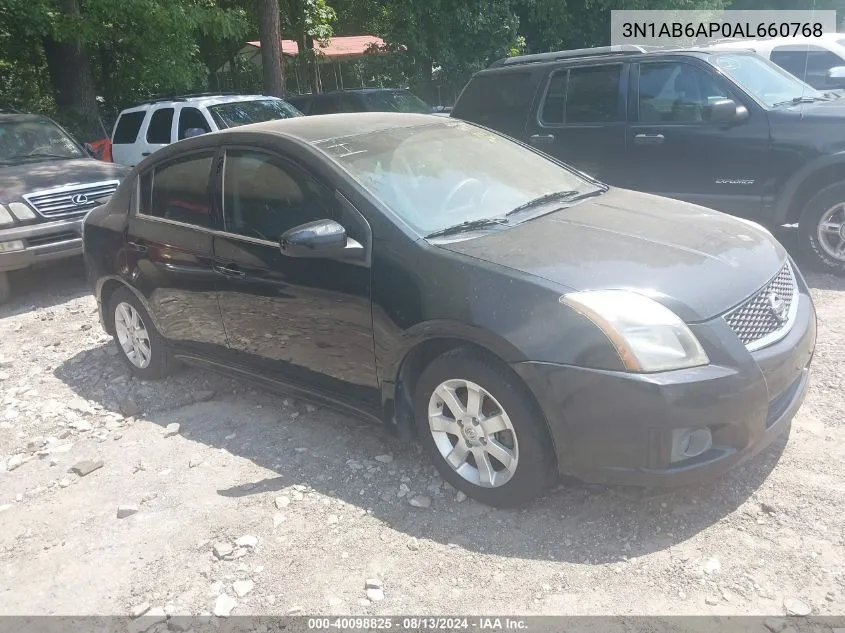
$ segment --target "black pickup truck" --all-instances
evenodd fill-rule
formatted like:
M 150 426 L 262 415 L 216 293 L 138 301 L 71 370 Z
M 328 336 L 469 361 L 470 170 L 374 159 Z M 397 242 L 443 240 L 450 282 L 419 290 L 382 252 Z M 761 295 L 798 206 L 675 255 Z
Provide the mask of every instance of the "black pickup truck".
M 6 112 L 0 114 L 0 304 L 8 298 L 11 291 L 8 272 L 80 254 L 82 250 L 82 221 L 86 213 L 112 194 L 128 168 L 94 159 L 74 138 L 52 120 L 44 116 Z
M 631 45 L 509 57 L 476 74 L 464 89 L 451 116 L 479 123 L 510 135 L 612 185 L 672 197 L 748 218 L 771 228 L 799 223 L 801 242 L 811 261 L 827 272 L 845 273 L 845 100 L 840 93 L 818 91 L 753 52 L 712 49 L 649 50 Z

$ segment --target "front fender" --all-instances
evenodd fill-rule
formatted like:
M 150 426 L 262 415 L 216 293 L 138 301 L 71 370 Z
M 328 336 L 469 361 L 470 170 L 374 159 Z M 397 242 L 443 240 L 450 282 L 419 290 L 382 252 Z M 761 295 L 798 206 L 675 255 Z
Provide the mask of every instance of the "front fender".
M 841 165 L 843 169 L 843 180 L 845 180 L 845 151 L 823 156 L 809 162 L 791 176 L 781 190 L 775 205 L 775 212 L 773 220 L 774 226 L 780 226 L 788 222 L 792 204 L 802 185 L 814 174 L 824 169 L 837 165 Z

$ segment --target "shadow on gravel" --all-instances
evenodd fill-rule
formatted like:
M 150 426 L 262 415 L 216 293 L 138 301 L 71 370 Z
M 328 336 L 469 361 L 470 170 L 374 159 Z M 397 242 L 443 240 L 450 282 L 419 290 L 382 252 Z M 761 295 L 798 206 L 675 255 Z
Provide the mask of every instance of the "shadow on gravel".
M 140 416 L 161 426 L 178 421 L 182 436 L 216 449 L 223 449 L 270 471 L 271 476 L 218 491 L 220 495 L 235 498 L 266 494 L 269 509 L 276 492 L 295 484 L 368 510 L 391 528 L 411 536 L 508 557 L 592 564 L 610 563 L 670 548 L 673 555 L 697 557 L 697 552 L 684 552 L 684 541 L 728 516 L 752 496 L 775 466 L 786 444 L 785 438 L 716 482 L 689 488 L 669 490 L 614 488 L 568 483 L 521 509 L 498 510 L 470 501 L 456 502 L 453 490 L 446 490 L 417 444 L 402 444 L 378 427 L 325 409 L 318 409 L 217 375 L 188 368 L 161 382 L 143 382 L 130 377 L 108 345 L 80 353 L 55 369 L 55 375 L 83 398 L 99 402 L 107 409 L 121 411 L 128 396 L 144 413 Z M 434 500 L 429 510 L 410 507 L 407 496 L 424 493 Z M 742 510 L 753 520 L 764 513 L 759 504 L 750 504 Z M 374 456 L 391 453 L 395 459 L 386 465 L 375 460 Z M 212 396 L 198 390 L 214 390 L 213 401 L 195 402 Z
M 18 271 L 9 273 L 12 295 L 7 303 L 0 305 L 0 320 L 40 308 L 49 308 L 65 302 L 92 293 L 87 284 L 84 264 L 81 257 L 73 257 L 49 266 Z

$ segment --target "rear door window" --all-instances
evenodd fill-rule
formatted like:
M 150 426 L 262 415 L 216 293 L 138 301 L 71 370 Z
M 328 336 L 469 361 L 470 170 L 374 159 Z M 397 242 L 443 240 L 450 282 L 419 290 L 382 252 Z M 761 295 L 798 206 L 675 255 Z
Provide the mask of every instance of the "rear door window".
M 623 65 L 616 65 L 573 68 L 569 70 L 564 117 L 566 125 L 585 123 L 602 123 L 623 121 L 624 117 L 620 95 L 620 84 Z
M 214 153 L 210 151 L 193 154 L 158 166 L 151 171 L 144 174 L 141 178 L 139 208 L 140 213 L 162 219 L 170 220 L 210 229 L 215 227 L 209 189 L 209 179 Z
M 153 112 L 147 131 L 146 138 L 147 142 L 151 144 L 169 144 L 171 141 L 171 134 L 174 112 L 174 108 L 161 108 Z
M 140 130 L 146 114 L 144 110 L 134 112 L 126 112 L 120 115 L 115 128 L 112 141 L 113 144 L 132 144 L 136 142 Z

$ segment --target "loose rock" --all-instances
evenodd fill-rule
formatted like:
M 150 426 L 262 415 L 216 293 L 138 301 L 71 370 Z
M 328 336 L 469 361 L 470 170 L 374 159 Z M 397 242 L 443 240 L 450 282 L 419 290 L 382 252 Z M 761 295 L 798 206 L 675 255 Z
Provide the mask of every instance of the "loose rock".
M 457 491 L 455 498 L 458 503 L 465 501 L 467 499 L 467 495 L 463 492 L 461 491 Z
M 305 406 L 306 412 L 311 413 L 313 413 L 317 411 L 318 409 L 319 408 L 314 405 L 310 404 L 306 404 Z
M 65 488 L 70 486 L 72 482 L 67 478 L 61 478 L 63 479 L 59 480 L 59 485 L 61 488 Z
M 230 556 L 234 552 L 234 547 L 229 543 L 216 543 L 213 547 L 213 555 L 219 559 L 223 559 Z
M 213 614 L 218 617 L 229 617 L 232 611 L 237 605 L 235 599 L 225 594 L 221 594 L 216 599 L 214 607 Z
M 139 509 L 138 506 L 132 505 L 122 505 L 117 507 L 117 515 L 116 513 L 118 519 L 126 518 L 138 512 Z
M 12 456 L 7 460 L 6 465 L 6 469 L 11 472 L 21 466 L 24 462 L 24 456 L 21 454 L 17 454 Z
M 238 597 L 244 597 L 252 591 L 254 587 L 254 582 L 251 580 L 243 580 L 241 581 L 237 581 L 232 584 L 232 588 L 235 593 Z
M 80 477 L 84 477 L 98 469 L 103 467 L 104 463 L 102 461 L 84 460 L 79 462 L 70 468 L 69 471 L 76 474 Z
M 376 578 L 368 578 L 365 582 L 365 589 L 382 589 L 382 583 L 380 579 Z
M 783 605 L 788 615 L 803 617 L 810 615 L 812 611 L 812 607 L 807 603 L 800 599 L 796 598 L 787 598 L 783 600 Z
M 370 588 L 372 589 L 367 589 L 366 593 L 367 597 L 370 601 L 375 602 L 382 601 L 384 598 L 384 594 L 382 589 L 378 588 Z
M 194 468 L 202 464 L 203 462 L 203 458 L 199 456 L 193 456 L 189 461 L 188 466 L 189 464 L 189 468 Z
M 425 495 L 415 495 L 409 499 L 409 504 L 414 507 L 421 508 L 429 508 L 431 504 L 431 498 Z
M 391 463 L 393 460 L 393 456 L 389 454 L 384 454 L 382 455 L 377 455 L 374 459 L 379 462 L 384 463 Z
M 215 391 L 211 390 L 201 390 L 193 393 L 193 401 L 197 403 L 212 400 L 215 396 Z
M 291 501 L 290 497 L 284 496 L 280 496 L 275 498 L 275 507 L 278 509 L 282 509 L 286 508 L 290 505 Z
M 141 409 L 134 400 L 130 397 L 125 397 L 121 402 L 119 406 L 120 411 L 124 416 L 129 417 L 137 416 L 141 413 Z
M 179 433 L 181 427 L 179 423 L 169 423 L 165 428 L 163 434 L 164 437 L 170 437 L 175 435 Z
M 329 515 L 327 522 L 330 525 L 334 525 L 338 523 L 340 518 L 336 515 Z
M 718 558 L 712 557 L 707 559 L 704 563 L 703 568 L 704 573 L 710 575 L 715 575 L 721 572 L 721 564 Z
M 130 618 L 134 619 L 139 617 L 145 614 L 150 610 L 151 606 L 148 602 L 144 602 L 135 606 L 130 609 Z
M 251 535 L 244 535 L 236 540 L 235 543 L 238 547 L 244 547 L 252 549 L 258 544 L 258 537 Z

